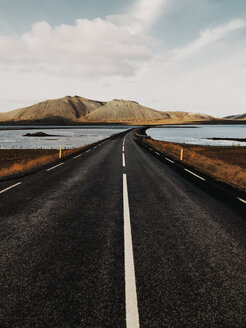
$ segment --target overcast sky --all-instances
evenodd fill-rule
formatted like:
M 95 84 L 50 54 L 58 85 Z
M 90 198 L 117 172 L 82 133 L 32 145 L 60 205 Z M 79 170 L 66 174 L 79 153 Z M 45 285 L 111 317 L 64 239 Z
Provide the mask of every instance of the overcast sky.
M 71 95 L 78 95 L 98 100 L 110 100 L 115 98 L 135 100 L 146 106 L 161 110 L 180 110 L 205 113 L 220 117 L 227 115 L 246 112 L 246 0 L 92 0 L 0 0 L 0 112 L 6 111 L 36 103 L 43 100 Z

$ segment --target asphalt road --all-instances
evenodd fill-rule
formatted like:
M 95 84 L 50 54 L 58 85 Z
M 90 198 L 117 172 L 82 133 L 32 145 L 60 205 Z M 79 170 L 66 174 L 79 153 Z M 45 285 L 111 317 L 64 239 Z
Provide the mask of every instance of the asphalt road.
M 199 327 L 246 328 L 246 225 L 245 212 L 238 209 L 234 203 L 226 202 L 212 194 L 205 191 L 194 177 L 184 176 L 173 169 L 170 162 L 163 163 L 134 141 L 133 132 L 126 134 L 124 142 L 122 136 L 107 142 L 78 157 L 65 161 L 62 165 L 27 176 L 20 180 L 0 183 L 0 327 L 23 328 L 55 327 L 60 328 L 85 327 L 95 328 L 112 327 L 140 328 L 168 327 L 172 328 Z

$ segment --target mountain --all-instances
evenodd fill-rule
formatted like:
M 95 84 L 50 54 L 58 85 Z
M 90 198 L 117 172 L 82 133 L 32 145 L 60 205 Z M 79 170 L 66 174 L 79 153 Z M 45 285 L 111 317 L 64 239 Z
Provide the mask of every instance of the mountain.
M 242 114 L 241 114 L 236 117 L 236 119 L 245 120 L 246 120 L 246 113 Z
M 104 102 L 95 101 L 84 98 L 77 96 L 72 97 L 68 96 L 63 98 L 50 100 L 45 101 L 34 105 L 29 107 L 17 109 L 6 113 L 0 114 L 0 120 L 5 121 L 35 121 L 48 119 L 51 120 L 60 120 L 75 121 L 81 117 L 86 115 L 97 109 L 105 104 Z
M 206 114 L 194 113 L 179 111 L 165 111 L 166 115 L 168 115 L 170 120 L 185 121 L 201 121 L 205 120 L 207 121 L 212 120 L 216 119 L 215 118 L 211 116 Z
M 92 100 L 77 96 L 72 97 L 66 96 L 64 98 L 49 100 L 27 107 L 18 109 L 5 113 L 0 113 L 0 121 L 14 123 L 14 122 L 35 123 L 43 123 L 47 124 L 52 123 L 60 124 L 65 123 L 114 123 L 137 124 L 151 124 L 174 123 L 197 121 L 209 121 L 214 119 L 213 117 L 202 114 L 198 114 L 176 111 L 169 111 L 167 112 L 159 111 L 143 106 L 136 102 L 128 100 L 120 100 L 116 99 L 111 101 L 105 102 Z
M 238 115 L 230 115 L 222 118 L 226 119 L 230 119 L 229 120 L 233 119 Z
M 146 107 L 142 106 L 136 102 L 127 100 L 120 100 L 116 99 L 108 102 L 105 105 L 92 112 L 83 119 L 92 122 L 133 122 L 143 122 L 148 124 L 148 122 L 157 123 L 162 122 L 185 121 L 192 121 L 209 120 L 213 119 L 211 116 L 202 114 L 196 114 L 178 111 L 170 112 L 172 111 L 165 112 L 159 111 Z
M 242 114 L 240 114 L 227 116 L 225 117 L 226 119 L 241 120 L 246 120 L 246 113 Z
M 87 121 L 95 121 L 99 122 L 104 121 L 123 122 L 138 121 L 153 121 L 167 119 L 167 115 L 163 112 L 156 111 L 156 110 L 139 105 L 137 102 L 124 100 L 119 100 L 115 99 L 115 100 L 107 102 L 104 106 L 92 112 L 85 117 Z

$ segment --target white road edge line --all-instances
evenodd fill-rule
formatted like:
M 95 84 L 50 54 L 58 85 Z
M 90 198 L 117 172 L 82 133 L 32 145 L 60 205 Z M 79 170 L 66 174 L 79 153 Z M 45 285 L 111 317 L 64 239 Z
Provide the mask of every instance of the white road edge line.
M 125 154 L 123 152 L 122 157 L 122 166 L 125 167 Z
M 204 181 L 207 181 L 202 177 L 187 169 L 183 169 L 186 171 L 191 174 Z
M 125 285 L 126 319 L 126 328 L 139 328 L 139 317 L 137 297 L 136 286 L 135 272 L 133 251 L 131 230 L 130 215 L 128 195 L 127 180 L 127 175 L 123 173 L 123 203 L 124 225 L 124 249 L 125 271 Z
M 155 152 L 155 154 L 160 155 L 158 152 Z
M 50 171 L 64 164 L 65 163 L 61 163 L 57 165 L 46 170 L 49 171 Z
M 246 200 L 243 199 L 239 197 L 237 197 L 238 200 L 246 204 Z
M 76 159 L 82 156 L 82 154 L 78 155 L 72 158 L 75 159 Z
M 166 160 L 172 163 L 173 163 L 175 162 L 169 159 L 170 158 L 165 157 Z
M 23 183 L 21 182 L 17 183 L 16 184 L 9 187 L 1 191 L 0 190 L 0 194 L 1 194 L 13 188 L 18 186 L 19 185 Z

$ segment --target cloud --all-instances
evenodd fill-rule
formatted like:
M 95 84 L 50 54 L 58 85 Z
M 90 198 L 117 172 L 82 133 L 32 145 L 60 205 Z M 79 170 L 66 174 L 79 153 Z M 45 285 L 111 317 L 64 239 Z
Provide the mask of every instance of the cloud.
M 180 109 L 193 111 L 201 111 L 213 113 L 214 109 L 230 113 L 234 103 L 238 105 L 237 112 L 246 107 L 245 97 L 246 79 L 245 64 L 246 50 L 243 42 L 237 42 L 225 39 L 230 33 L 246 27 L 246 22 L 242 19 L 235 19 L 223 25 L 201 31 L 197 39 L 189 42 L 184 47 L 168 49 L 164 49 L 163 42 L 149 35 L 149 29 L 156 21 L 158 17 L 170 0 L 138 0 L 128 11 L 125 15 L 116 15 L 110 16 L 105 19 L 98 18 L 93 20 L 85 19 L 77 19 L 73 25 L 62 24 L 57 26 L 52 26 L 45 21 L 35 23 L 28 32 L 18 37 L 0 36 L 0 81 L 2 96 L 0 106 L 0 111 L 31 104 L 45 99 L 63 96 L 67 94 L 80 94 L 87 97 L 100 99 L 125 98 L 134 99 L 151 107 L 156 106 L 159 110 L 170 109 Z
M 215 28 L 209 28 L 201 32 L 199 38 L 186 46 L 184 48 L 174 49 L 173 54 L 174 52 L 175 59 L 183 59 L 188 56 L 192 55 L 201 49 L 223 38 L 232 32 L 240 29 L 246 27 L 246 21 L 245 21 L 241 19 L 236 19 L 224 25 L 219 26 Z
M 140 22 L 142 22 L 142 26 L 140 25 L 141 26 L 136 25 L 136 30 L 142 29 L 143 28 L 147 28 L 153 24 L 160 14 L 163 8 L 168 2 L 168 0 L 151 0 L 153 1 L 145 0 L 139 0 L 135 5 L 133 8 L 133 12 L 132 15 L 136 17 L 139 21 Z
M 240 18 L 214 28 L 208 28 L 200 33 L 200 37 L 181 48 L 171 49 L 165 53 L 160 52 L 153 62 L 145 68 L 138 80 L 135 92 L 137 101 L 142 102 L 148 106 L 153 107 L 153 102 L 156 109 L 163 110 L 182 110 L 194 112 L 203 112 L 220 117 L 235 113 L 242 113 L 246 111 L 246 101 L 245 97 L 246 79 L 246 48 L 245 43 L 240 40 L 240 38 L 224 39 L 232 33 L 246 27 L 246 22 Z
M 134 75 L 141 65 L 152 57 L 152 51 L 144 37 L 131 35 L 126 28 L 117 25 L 109 21 L 98 18 L 94 20 L 80 19 L 76 21 L 74 26 L 68 25 L 60 25 L 52 28 L 47 22 L 41 22 L 35 23 L 30 31 L 18 38 L 0 37 L 0 64 L 2 68 L 9 66 L 19 70 L 42 69 L 55 73 L 71 74 L 77 76 L 81 75 L 97 77 L 104 75 Z
M 129 86 L 139 71 L 155 58 L 155 39 L 147 35 L 146 30 L 157 18 L 162 7 L 168 0 L 154 0 L 150 2 L 145 0 L 139 0 L 129 9 L 126 15 L 115 15 L 103 19 L 99 18 L 91 20 L 85 18 L 76 20 L 73 25 L 62 24 L 57 26 L 52 26 L 45 21 L 34 23 L 29 31 L 19 36 L 5 36 L 0 34 L 0 82 L 1 88 L 4 92 L 6 101 L 1 101 L 3 107 L 0 110 L 5 110 L 8 102 L 11 109 L 14 103 L 9 100 L 18 98 L 23 106 L 29 94 L 35 95 L 40 100 L 39 94 L 45 92 L 44 98 L 53 96 L 49 90 L 53 90 L 54 95 L 60 96 L 59 90 L 64 90 L 64 84 L 68 89 L 67 80 L 76 90 L 75 85 L 83 85 L 83 91 L 89 84 L 92 91 L 92 84 L 111 85 L 112 94 L 113 86 L 117 86 L 124 80 Z M 52 81 L 56 81 L 56 87 Z M 77 82 L 72 83 L 73 79 Z M 33 100 L 33 96 L 29 97 Z
M 103 76 L 134 76 L 139 69 L 154 56 L 152 47 L 154 40 L 141 33 L 132 33 L 133 31 L 140 32 L 140 28 L 149 26 L 157 16 L 162 6 L 168 0 L 152 0 L 152 2 L 144 0 L 138 0 L 136 4 L 131 8 L 126 16 L 113 16 L 103 19 L 98 18 L 93 20 L 83 19 L 76 20 L 74 25 L 67 25 L 63 24 L 53 27 L 44 21 L 33 24 L 31 30 L 18 38 L 0 36 L 0 69 L 3 70 L 9 69 L 19 71 L 43 71 L 49 73 L 69 76 L 89 78 L 99 78 Z
M 166 4 L 172 0 L 138 0 L 132 7 L 128 13 L 124 15 L 116 15 L 108 16 L 107 19 L 115 23 L 126 27 L 131 34 L 137 34 L 142 32 L 149 28 L 157 19 Z

